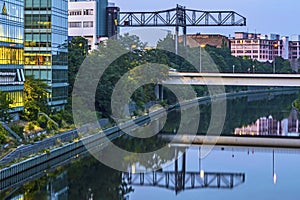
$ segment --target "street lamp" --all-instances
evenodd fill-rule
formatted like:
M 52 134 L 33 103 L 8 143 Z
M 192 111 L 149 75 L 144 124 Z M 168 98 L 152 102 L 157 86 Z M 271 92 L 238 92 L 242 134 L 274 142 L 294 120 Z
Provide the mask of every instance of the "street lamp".
M 279 51 L 278 47 L 280 46 L 276 43 L 274 44 L 273 45 L 274 49 L 273 47 L 274 51 L 273 49 L 273 73 L 275 74 L 276 73 L 275 62 L 275 57 L 276 59 L 275 53 L 275 49 L 277 49 L 277 55 L 279 55 L 278 51 Z
M 206 47 L 205 46 L 205 44 L 200 44 L 199 48 L 200 50 L 200 55 L 199 62 L 200 60 L 199 69 L 200 74 L 202 71 L 202 48 Z

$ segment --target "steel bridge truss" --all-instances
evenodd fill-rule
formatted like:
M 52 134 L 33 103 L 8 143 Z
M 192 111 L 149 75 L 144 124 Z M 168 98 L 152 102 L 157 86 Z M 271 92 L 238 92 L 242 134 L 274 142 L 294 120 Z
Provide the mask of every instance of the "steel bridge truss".
M 213 188 L 231 189 L 245 182 L 245 173 L 222 173 L 206 172 L 201 176 L 199 172 L 165 172 L 157 171 L 150 173 L 123 173 L 123 179 L 127 184 L 137 186 L 151 186 L 165 188 L 173 190 L 177 193 L 181 191 L 190 189 Z
M 246 18 L 239 14 L 233 11 L 203 11 L 190 9 L 186 9 L 185 7 L 177 5 L 177 7 L 172 9 L 159 11 L 149 12 L 120 12 L 120 20 L 117 26 L 123 27 L 127 27 L 160 26 L 174 26 L 178 27 L 197 26 L 246 26 Z

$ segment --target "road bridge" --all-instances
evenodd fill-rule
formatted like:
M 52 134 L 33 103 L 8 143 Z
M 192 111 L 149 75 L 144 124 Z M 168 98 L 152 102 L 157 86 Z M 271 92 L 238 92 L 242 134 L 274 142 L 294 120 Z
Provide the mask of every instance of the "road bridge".
M 189 73 L 173 72 L 169 72 L 168 78 L 161 83 L 164 85 L 222 85 L 245 86 L 282 86 L 291 87 L 300 86 L 300 74 L 258 74 L 252 73 L 254 74 L 242 73 Z

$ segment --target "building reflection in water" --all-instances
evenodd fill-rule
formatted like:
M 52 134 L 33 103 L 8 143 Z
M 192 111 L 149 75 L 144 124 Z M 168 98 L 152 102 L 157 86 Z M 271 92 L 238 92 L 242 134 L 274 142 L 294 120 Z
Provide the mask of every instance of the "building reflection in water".
M 256 120 L 253 124 L 241 127 L 242 128 L 235 128 L 234 133 L 236 135 L 267 135 L 288 136 L 299 136 L 299 121 L 297 117 L 297 112 L 294 110 L 292 110 L 289 117 L 284 119 L 280 121 L 276 119 L 274 119 L 271 115 L 267 117 L 262 117 Z

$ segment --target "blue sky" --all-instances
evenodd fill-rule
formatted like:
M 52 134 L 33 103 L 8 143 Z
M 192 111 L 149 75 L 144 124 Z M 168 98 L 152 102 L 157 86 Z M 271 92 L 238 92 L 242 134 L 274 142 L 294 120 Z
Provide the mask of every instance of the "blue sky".
M 262 33 L 266 34 L 271 33 L 275 33 L 289 36 L 295 34 L 300 34 L 300 19 L 299 15 L 300 1 L 292 0 L 215 0 L 202 1 L 196 0 L 148 0 L 110 0 L 120 7 L 121 11 L 152 11 L 173 8 L 178 4 L 185 6 L 188 8 L 200 10 L 232 10 L 246 17 L 247 19 L 247 27 L 230 27 L 208 28 L 199 27 L 195 28 L 188 28 L 188 33 L 194 33 L 198 32 L 205 33 L 220 33 L 227 36 L 233 36 L 235 31 L 240 31 Z

